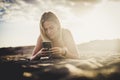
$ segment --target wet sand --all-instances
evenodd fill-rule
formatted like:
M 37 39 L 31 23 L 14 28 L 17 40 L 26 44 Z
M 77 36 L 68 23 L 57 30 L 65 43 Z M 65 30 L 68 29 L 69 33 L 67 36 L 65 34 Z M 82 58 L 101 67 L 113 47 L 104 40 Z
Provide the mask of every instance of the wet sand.
M 91 56 L 87 55 L 85 58 L 85 56 L 81 56 L 81 59 L 60 59 L 42 60 L 30 61 L 29 58 L 33 49 L 33 46 L 29 46 L 27 47 L 22 47 L 8 48 L 4 48 L 0 49 L 0 80 L 120 80 L 120 54 L 118 53 L 111 54 L 102 56 Z

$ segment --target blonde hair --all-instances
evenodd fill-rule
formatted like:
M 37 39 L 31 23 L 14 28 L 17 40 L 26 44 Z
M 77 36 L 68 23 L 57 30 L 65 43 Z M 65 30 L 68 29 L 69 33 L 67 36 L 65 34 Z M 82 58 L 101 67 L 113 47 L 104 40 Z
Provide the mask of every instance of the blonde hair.
M 42 40 L 46 42 L 51 41 L 47 36 L 44 29 L 43 25 L 45 21 L 52 21 L 57 24 L 58 24 L 59 29 L 60 31 L 59 30 L 61 36 L 61 28 L 60 23 L 57 17 L 54 13 L 50 12 L 46 12 L 42 14 L 44 15 L 41 16 L 40 25 L 40 29 Z

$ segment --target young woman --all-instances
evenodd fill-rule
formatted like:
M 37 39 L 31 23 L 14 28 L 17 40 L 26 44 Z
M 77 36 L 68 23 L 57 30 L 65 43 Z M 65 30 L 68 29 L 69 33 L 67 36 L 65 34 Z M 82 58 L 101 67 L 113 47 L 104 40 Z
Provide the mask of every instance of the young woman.
M 52 44 L 52 48 L 49 50 L 51 51 L 53 56 L 55 55 L 66 58 L 79 58 L 79 55 L 74 41 L 71 33 L 68 29 L 65 29 L 61 28 L 60 22 L 59 21 L 57 17 L 54 13 L 50 12 L 45 12 L 42 16 L 40 22 L 40 34 L 38 38 L 37 43 L 32 53 L 31 61 L 32 60 L 33 60 L 41 56 L 42 55 L 44 55 L 46 53 L 45 48 L 42 48 L 42 42 L 51 42 Z

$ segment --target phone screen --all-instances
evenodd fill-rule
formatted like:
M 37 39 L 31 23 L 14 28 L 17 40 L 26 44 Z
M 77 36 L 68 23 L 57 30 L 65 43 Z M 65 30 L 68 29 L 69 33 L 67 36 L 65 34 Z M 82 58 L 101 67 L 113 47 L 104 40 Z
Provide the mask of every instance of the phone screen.
M 46 48 L 48 51 L 51 47 L 52 49 L 52 43 L 50 42 L 42 42 L 42 48 Z
M 50 42 L 42 42 L 42 48 L 46 48 L 47 49 L 44 51 L 48 51 L 45 55 L 40 57 L 41 60 L 44 60 L 45 58 L 45 60 L 50 58 L 52 54 L 52 52 L 48 52 L 51 50 L 48 49 L 52 48 L 52 43 Z

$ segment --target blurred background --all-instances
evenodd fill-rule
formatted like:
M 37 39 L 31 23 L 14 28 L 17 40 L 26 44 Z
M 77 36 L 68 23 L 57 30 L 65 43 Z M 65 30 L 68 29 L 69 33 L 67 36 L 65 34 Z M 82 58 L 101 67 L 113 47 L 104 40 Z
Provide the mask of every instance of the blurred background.
M 120 38 L 120 0 L 59 0 L 61 1 L 55 0 L 0 0 L 0 47 L 13 47 L 20 46 L 35 45 L 37 40 L 37 38 L 40 33 L 39 28 L 39 24 L 40 18 L 43 13 L 47 11 L 51 11 L 55 13 L 58 17 L 61 23 L 62 27 L 67 28 L 72 32 L 76 44 L 80 44 L 91 41 L 102 40 L 114 40 L 118 42 Z M 113 45 L 116 47 L 113 42 L 112 46 Z M 83 48 L 80 49 L 83 50 Z

